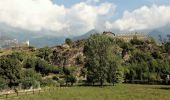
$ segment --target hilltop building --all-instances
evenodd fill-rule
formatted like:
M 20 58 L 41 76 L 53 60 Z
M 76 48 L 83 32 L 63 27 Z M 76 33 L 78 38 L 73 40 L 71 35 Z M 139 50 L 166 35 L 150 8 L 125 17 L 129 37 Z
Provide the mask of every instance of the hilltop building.
M 103 32 L 103 34 L 107 35 L 114 38 L 118 38 L 124 40 L 125 42 L 129 42 L 131 40 L 135 37 L 140 40 L 148 40 L 149 39 L 144 33 L 134 32 L 120 33 L 114 34 L 116 33 L 108 32 Z
M 116 35 L 116 37 L 125 41 L 125 42 L 129 42 L 131 40 L 135 37 L 140 40 L 148 40 L 148 38 L 145 34 L 144 36 L 144 33 L 134 32 L 131 32 L 127 33 L 120 33 Z

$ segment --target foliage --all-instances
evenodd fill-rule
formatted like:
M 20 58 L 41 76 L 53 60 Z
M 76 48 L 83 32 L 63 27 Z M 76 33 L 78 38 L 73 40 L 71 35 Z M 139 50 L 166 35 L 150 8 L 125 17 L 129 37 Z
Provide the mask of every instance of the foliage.
M 43 47 L 45 48 L 40 48 L 37 53 L 36 55 L 41 58 L 49 62 L 50 62 L 50 57 L 52 52 L 50 48 L 48 47 Z
M 14 52 L 10 55 L 7 55 L 11 57 L 9 58 L 16 59 L 17 59 L 22 62 L 24 60 L 25 54 L 24 52 Z
M 0 89 L 4 89 L 9 87 L 18 86 L 21 84 L 24 89 L 27 89 L 31 87 L 36 88 L 40 84 L 44 86 L 47 85 L 66 85 L 75 83 L 78 79 L 82 79 L 83 83 L 87 77 L 86 82 L 92 84 L 98 84 L 102 85 L 107 82 L 112 84 L 125 82 L 144 81 L 163 81 L 167 79 L 167 75 L 170 75 L 170 40 L 169 36 L 161 45 L 156 44 L 152 37 L 150 40 L 140 40 L 135 36 L 130 42 L 126 42 L 120 39 L 116 38 L 112 38 L 106 35 L 96 34 L 91 36 L 86 40 L 82 40 L 74 42 L 70 39 L 66 39 L 65 43 L 72 46 L 69 50 L 58 46 L 56 51 L 53 47 L 46 47 L 38 49 L 32 47 L 21 49 L 14 49 L 7 52 L 3 51 L 4 53 L 0 55 Z M 71 61 L 66 58 L 73 55 L 73 61 Z M 46 79 L 51 76 L 51 73 L 54 78 Z M 74 61 L 75 65 L 68 63 Z M 75 52 L 71 52 L 74 48 Z M 79 53 L 72 54 L 77 52 Z M 84 49 L 82 53 L 83 47 Z M 79 76 L 85 77 L 83 78 Z
M 65 82 L 66 81 L 61 79 L 59 81 L 58 79 L 58 83 L 61 85 L 59 86 L 64 86 Z
M 7 85 L 7 81 L 4 79 L 0 77 L 0 90 L 6 89 L 8 86 Z
M 35 63 L 36 59 L 32 57 L 27 57 L 29 58 L 24 59 L 23 63 L 23 67 L 26 68 L 35 68 Z
M 72 40 L 70 38 L 66 38 L 65 41 L 66 44 L 71 45 L 72 44 Z
M 59 73 L 59 68 L 57 68 L 57 67 L 50 64 L 47 64 L 49 63 L 44 60 L 38 58 L 37 60 L 36 58 L 35 65 L 35 70 L 43 75 L 48 75 L 50 73 Z
M 138 39 L 136 35 L 135 35 L 131 41 L 129 42 L 133 45 L 142 45 L 144 42 Z
M 66 85 L 68 85 L 68 83 L 71 83 L 72 86 L 75 82 L 76 83 L 77 80 L 75 76 L 71 75 L 66 75 L 65 78 Z
M 78 55 L 80 56 L 77 56 L 76 61 L 77 64 L 83 64 L 84 63 L 84 59 L 82 55 Z
M 168 42 L 167 42 L 164 44 L 166 52 L 170 54 L 170 41 Z
M 113 49 L 112 44 L 113 46 L 113 39 L 110 38 L 110 37 L 103 35 L 95 34 L 97 35 L 92 35 L 87 41 L 85 44 L 84 51 L 84 53 L 86 57 L 86 63 L 85 67 L 87 68 L 87 82 L 95 84 L 93 83 L 99 82 L 101 86 L 102 86 L 105 81 L 107 80 L 108 74 L 111 68 L 115 66 L 110 66 L 110 63 L 114 57 L 113 56 L 113 52 L 112 54 Z M 117 71 L 113 68 L 112 72 L 113 74 Z M 115 77 L 112 75 L 108 75 L 113 77 Z
M 44 86 L 54 87 L 59 86 L 59 83 L 58 82 L 51 79 L 52 78 L 47 78 L 42 80 L 41 81 L 41 86 L 46 87 Z
M 59 79 L 59 77 L 55 76 L 54 75 L 52 79 L 56 81 L 60 80 Z
M 0 57 L 0 74 L 1 78 L 5 79 L 7 81 L 7 85 L 10 87 L 15 86 L 19 84 L 19 80 L 21 79 L 21 64 L 19 60 L 17 59 L 15 59 L 11 57 L 3 56 L 5 57 Z
M 24 70 L 22 73 L 22 78 L 21 82 L 23 90 L 24 89 L 28 89 L 32 87 L 34 88 L 38 88 L 40 85 L 41 76 L 32 69 L 26 69 L 28 70 Z
M 74 74 L 75 70 L 76 70 L 75 67 L 63 67 L 63 71 L 65 76 L 64 78 L 67 86 L 69 82 L 70 83 L 71 83 L 72 86 L 77 80 Z

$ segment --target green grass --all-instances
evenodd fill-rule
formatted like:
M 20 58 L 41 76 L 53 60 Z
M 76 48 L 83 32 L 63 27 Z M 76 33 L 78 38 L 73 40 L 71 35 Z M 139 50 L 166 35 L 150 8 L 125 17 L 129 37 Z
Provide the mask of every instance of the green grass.
M 19 100 L 170 100 L 170 86 L 154 85 L 136 85 L 128 84 L 124 84 L 122 85 L 112 86 L 102 87 L 104 88 L 96 87 L 78 87 L 60 88 L 62 89 L 58 88 L 50 92 L 46 92 L 39 94 L 24 96 L 20 97 Z

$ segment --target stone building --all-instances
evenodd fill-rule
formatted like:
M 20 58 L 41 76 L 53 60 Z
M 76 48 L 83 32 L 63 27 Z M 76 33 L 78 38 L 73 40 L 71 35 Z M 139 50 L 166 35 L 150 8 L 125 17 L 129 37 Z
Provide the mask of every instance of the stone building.
M 135 37 L 140 40 L 148 40 L 148 38 L 145 34 L 144 36 L 144 33 L 135 32 L 131 32 L 129 33 L 122 33 L 116 34 L 116 36 L 114 37 L 124 40 L 126 42 L 128 42 L 134 38 Z

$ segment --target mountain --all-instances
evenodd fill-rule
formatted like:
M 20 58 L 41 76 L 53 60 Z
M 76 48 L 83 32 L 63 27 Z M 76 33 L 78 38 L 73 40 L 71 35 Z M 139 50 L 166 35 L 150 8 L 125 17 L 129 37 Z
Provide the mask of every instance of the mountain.
M 47 35 L 50 34 L 58 34 L 55 32 L 51 32 L 43 30 L 38 32 L 30 31 L 18 28 L 11 27 L 5 24 L 0 23 L 0 36 L 1 34 L 0 40 L 0 44 L 4 43 L 3 42 L 2 40 L 8 39 L 8 40 L 12 39 L 16 39 L 20 42 L 24 42 L 24 41 L 28 40 L 30 41 L 30 45 L 36 47 L 40 47 L 49 46 L 49 47 L 64 43 L 64 41 L 66 37 L 64 36 L 57 36 Z M 169 34 L 170 34 L 170 24 L 162 27 L 149 30 L 141 30 L 145 33 L 148 33 L 148 35 L 155 38 L 157 42 L 158 40 L 159 42 L 159 35 L 161 35 L 163 39 L 164 38 Z M 94 29 L 80 36 L 72 37 L 72 40 L 76 41 L 77 40 L 86 39 L 91 36 L 90 35 L 98 33 L 100 33 L 102 32 L 95 29 Z M 118 30 L 114 30 L 111 32 L 118 33 L 120 32 Z
M 53 36 L 45 34 L 42 33 L 48 33 L 48 31 L 44 31 L 38 32 L 29 31 L 17 28 L 11 27 L 7 25 L 0 23 L 0 30 L 1 40 L 4 39 L 10 38 L 12 39 L 16 39 L 20 42 L 24 42 L 28 40 L 30 41 L 30 45 L 36 47 L 52 46 L 60 44 L 64 42 L 65 38 L 66 37 L 58 36 Z M 4 41 L 0 41 L 2 44 L 3 42 Z
M 80 36 L 74 37 L 73 38 L 74 41 L 78 40 L 87 39 L 89 36 L 90 38 L 90 35 L 98 33 L 100 33 L 100 31 L 93 29 L 88 32 Z
M 14 38 L 11 37 L 0 33 L 0 41 L 10 40 Z
M 9 40 L 13 40 L 13 38 L 9 36 L 7 36 L 3 34 L 0 33 L 0 49 L 3 45 L 4 47 L 5 41 Z
M 41 37 L 31 38 L 30 40 L 30 44 L 33 46 L 41 48 L 42 47 L 49 46 L 49 47 L 58 45 L 64 43 L 65 37 L 61 37 L 47 36 L 43 36 Z
M 151 30 L 150 30 L 148 35 L 156 39 L 156 41 L 159 41 L 159 37 L 160 35 L 163 39 L 166 38 L 167 35 L 170 35 L 170 25 L 167 25 L 165 26 Z

